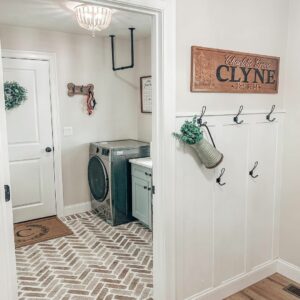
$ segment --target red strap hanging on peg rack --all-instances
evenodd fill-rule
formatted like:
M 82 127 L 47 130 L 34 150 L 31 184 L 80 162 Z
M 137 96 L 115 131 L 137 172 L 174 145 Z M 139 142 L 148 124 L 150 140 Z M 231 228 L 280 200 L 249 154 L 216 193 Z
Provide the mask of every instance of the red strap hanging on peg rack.
M 96 104 L 96 100 L 95 100 L 93 91 L 90 91 L 88 96 L 87 97 L 87 110 L 89 115 L 91 115 L 93 112 L 95 108 Z
M 67 87 L 68 89 L 68 95 L 70 96 L 79 95 L 83 95 L 87 97 L 86 99 L 87 111 L 90 116 L 93 112 L 97 103 L 94 97 L 94 86 L 93 84 L 89 84 L 85 86 L 83 85 L 76 85 L 72 83 L 68 83 Z

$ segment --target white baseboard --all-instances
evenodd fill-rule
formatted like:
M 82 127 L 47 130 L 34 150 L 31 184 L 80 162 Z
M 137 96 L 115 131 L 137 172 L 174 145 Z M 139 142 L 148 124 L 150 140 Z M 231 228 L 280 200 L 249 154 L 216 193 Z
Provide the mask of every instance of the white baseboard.
M 277 272 L 296 282 L 300 283 L 300 267 L 297 266 L 287 262 L 286 261 L 282 259 L 278 259 L 277 266 Z
M 80 203 L 73 205 L 69 205 L 64 207 L 64 216 L 69 216 L 69 215 L 81 213 L 89 211 L 92 209 L 91 206 L 91 202 L 82 202 L 84 203 Z
M 231 295 L 236 293 L 245 288 L 273 274 L 277 271 L 277 260 L 274 260 L 259 267 L 254 270 L 250 271 L 250 272 L 239 276 L 215 288 L 212 288 L 190 297 L 185 300 L 218 300 L 223 299 Z
M 247 287 L 277 272 L 286 277 L 296 282 L 300 283 L 300 267 L 296 266 L 281 259 L 276 259 L 257 268 L 253 270 L 246 274 L 237 277 L 217 287 L 206 290 L 185 299 L 186 300 L 218 300 L 223 299 L 242 290 Z

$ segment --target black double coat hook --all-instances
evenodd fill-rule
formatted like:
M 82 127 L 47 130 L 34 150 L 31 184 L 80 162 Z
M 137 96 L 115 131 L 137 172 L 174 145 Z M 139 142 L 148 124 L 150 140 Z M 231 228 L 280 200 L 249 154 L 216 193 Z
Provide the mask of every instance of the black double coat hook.
M 275 105 L 272 105 L 271 111 L 270 111 L 268 115 L 267 113 L 266 119 L 271 122 L 273 122 L 277 119 L 276 118 L 272 118 L 271 120 L 271 116 L 275 109 Z
M 226 183 L 225 182 L 221 183 L 221 179 L 225 172 L 225 168 L 222 168 L 221 170 L 221 174 L 220 175 L 216 180 L 216 181 L 219 185 L 224 186 Z
M 254 175 L 254 172 L 258 165 L 258 161 L 256 161 L 253 168 L 251 168 L 253 169 L 249 171 L 249 175 L 253 178 L 256 178 L 260 175 Z
M 233 121 L 237 124 L 242 124 L 244 121 L 243 120 L 239 121 L 239 116 L 242 112 L 243 110 L 243 106 L 242 104 L 239 108 L 238 114 L 233 118 Z
M 216 147 L 215 143 L 208 126 L 207 127 L 207 122 L 203 122 L 203 120 L 202 119 L 206 111 L 206 106 L 204 106 L 203 105 L 201 114 L 199 118 L 197 118 L 197 122 L 200 128 L 201 127 L 205 127 L 208 133 L 212 143 L 215 148 L 216 148 Z

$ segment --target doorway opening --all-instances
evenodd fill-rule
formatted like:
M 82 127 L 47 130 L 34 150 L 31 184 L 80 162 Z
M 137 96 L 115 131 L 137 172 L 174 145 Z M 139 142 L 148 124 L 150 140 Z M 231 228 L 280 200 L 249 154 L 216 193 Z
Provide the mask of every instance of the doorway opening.
M 127 107 L 121 105 L 121 110 L 123 110 L 122 113 L 120 111 L 119 114 L 118 114 L 113 115 L 115 116 L 114 122 L 115 120 L 114 129 L 116 131 L 117 131 L 116 128 L 118 128 L 118 130 L 124 134 L 125 128 L 127 124 L 123 122 L 120 122 L 119 124 L 116 122 L 120 121 L 120 116 L 126 111 Z M 154 90 L 154 94 L 153 98 L 155 99 L 159 93 L 158 93 L 158 87 L 160 86 L 160 82 L 158 85 L 158 79 L 159 81 L 157 74 L 158 74 L 158 70 L 157 66 L 158 64 L 157 60 L 156 62 L 151 61 L 153 62 L 149 64 L 151 65 L 149 66 L 153 65 L 151 66 L 155 65 L 155 69 L 151 68 L 151 70 L 154 74 L 153 75 L 155 83 L 153 85 L 157 90 Z M 35 45 L 36 47 L 36 41 L 33 41 L 33 43 L 31 45 L 29 41 L 31 39 L 26 39 L 26 36 L 25 31 L 29 32 L 32 29 L 26 28 L 25 29 L 26 26 L 19 25 L 20 28 L 17 29 L 21 31 L 25 30 L 24 31 L 21 35 L 25 37 L 27 45 L 27 46 L 22 49 L 20 50 L 28 50 L 28 46 L 33 48 L 30 49 L 31 51 L 36 49 L 32 46 Z M 149 224 L 151 223 L 147 224 L 147 222 L 151 222 L 151 216 L 147 216 L 148 220 L 144 219 L 142 219 L 146 216 L 142 214 L 143 210 L 142 211 L 142 207 L 136 207 L 137 209 L 136 216 L 140 216 L 141 222 L 145 225 L 151 227 L 149 226 L 153 226 Z M 153 28 L 157 29 L 158 23 L 159 22 L 158 18 L 158 14 L 153 11 L 151 11 L 151 14 L 149 11 L 149 16 L 150 14 L 151 18 L 156 19 L 151 26 Z M 159 37 L 157 36 L 156 35 L 156 29 L 154 32 L 155 36 L 150 39 L 150 41 L 156 41 L 154 42 L 156 43 L 151 46 L 150 47 L 156 51 L 157 51 L 157 42 L 159 41 Z M 139 84 L 143 84 L 143 80 L 145 79 L 149 81 L 149 76 L 153 74 L 147 72 L 147 73 L 140 74 L 142 78 L 137 78 L 140 79 L 138 87 L 140 88 Z M 64 126 L 62 131 L 63 131 L 61 135 L 63 135 L 67 136 L 71 135 L 70 132 L 72 133 L 72 129 L 70 127 L 72 126 Z M 19 207 L 26 206 L 32 207 L 37 206 L 37 202 L 33 202 L 29 203 L 24 203 L 27 204 L 21 203 L 18 207 L 19 210 Z M 137 193 L 136 197 L 140 197 L 141 191 L 140 187 L 141 187 L 138 180 L 136 180 L 137 184 L 135 185 L 137 188 Z M 51 156 L 53 152 L 53 147 L 52 147 L 52 151 L 48 151 L 49 150 L 48 147 L 51 149 L 51 146 L 50 146 L 46 146 L 43 150 L 47 153 L 45 154 Z M 21 156 L 17 157 L 16 155 L 16 161 L 22 161 L 18 167 L 20 167 L 26 159 L 26 156 L 25 158 Z M 22 60 L 22 63 L 33 63 L 38 62 L 31 58 L 27 59 L 26 61 Z M 147 186 L 148 196 L 150 193 L 150 196 L 153 189 L 152 188 L 152 182 Z M 134 161 L 130 163 L 134 164 L 132 165 L 138 166 L 135 168 L 143 167 L 145 167 L 138 164 L 142 162 L 139 162 Z M 35 133 L 40 132 L 40 128 L 38 127 L 43 127 L 43 125 L 37 126 L 37 123 L 33 124 L 36 125 L 35 132 Z M 75 208 L 67 207 L 66 209 L 66 204 L 64 208 L 66 210 L 63 212 L 70 212 Z M 23 217 L 23 219 L 16 219 L 19 220 L 23 221 L 27 218 L 34 218 L 37 216 L 35 215 L 29 216 L 28 214 L 28 217 Z M 5 62 L 7 70 L 10 66 L 9 63 L 11 62 L 8 57 L 6 62 L 5 60 Z M 23 174 L 24 175 L 28 174 L 28 171 L 26 171 L 26 167 L 28 167 L 29 166 L 25 164 L 25 166 L 23 166 L 23 169 L 25 168 L 25 170 L 23 170 Z M 14 143 L 11 143 L 15 148 L 18 141 L 17 139 L 11 141 Z M 67 162 L 79 163 L 75 160 L 72 160 L 72 158 L 77 157 L 73 154 L 75 156 L 69 158 L 71 159 Z M 147 12 L 146 8 L 145 10 L 144 8 L 141 12 L 144 19 L 145 19 L 145 12 Z M 66 64 L 69 62 L 66 60 L 62 61 L 58 61 L 58 64 L 63 63 L 61 64 Z M 2 46 L 4 48 L 13 48 L 15 47 L 7 46 L 5 44 L 5 40 Z M 118 79 L 126 83 L 126 78 L 122 78 L 121 75 Z M 139 97 L 142 97 L 143 93 L 142 89 L 138 91 L 139 93 Z M 61 83 L 58 79 L 58 89 L 60 89 L 62 88 Z M 47 34 L 49 34 L 48 39 L 49 37 L 53 38 L 53 36 L 51 36 L 52 32 L 48 30 Z M 139 98 L 139 104 L 142 105 L 142 103 L 144 104 L 142 98 Z M 147 282 L 149 290 L 150 289 L 152 288 L 151 283 Z M 158 59 L 157 53 L 154 54 L 150 55 L 156 59 L 156 56 Z M 152 178 L 155 182 L 158 178 L 158 176 L 156 180 L 155 176 L 148 176 Z M 80 203 L 77 203 L 77 209 L 79 205 L 80 206 L 79 210 L 82 209 L 83 209 Z M 15 172 L 19 176 L 22 172 L 20 170 Z M 21 58 L 18 62 L 18 59 L 14 58 L 16 60 L 13 62 L 17 62 L 21 63 Z M 144 124 L 140 126 L 136 126 L 139 127 L 136 129 L 141 129 L 142 126 L 145 126 L 145 124 Z M 37 82 L 34 80 L 32 80 L 31 85 L 32 85 Z M 131 117 L 127 116 L 128 118 L 127 123 L 129 123 L 131 119 L 129 118 Z M 26 74 L 23 78 L 24 82 L 27 77 Z M 54 154 L 57 151 L 56 147 L 54 147 Z M 152 151 L 154 152 L 154 156 L 158 156 L 158 152 L 156 155 L 155 152 L 157 151 Z M 28 157 L 28 160 L 33 160 L 33 158 L 32 157 Z M 20 179 L 16 179 L 15 182 L 20 182 Z M 38 87 L 33 87 L 32 90 L 36 90 L 37 88 Z M 158 142 L 158 141 L 156 141 L 155 145 L 157 148 Z M 37 178 L 38 177 L 36 174 L 37 174 L 41 175 L 37 172 L 36 172 L 35 177 Z M 8 120 L 8 122 L 12 123 L 16 123 L 15 122 Z M 145 55 L 145 53 L 144 53 L 140 56 L 144 57 Z M 156 110 L 156 106 L 154 103 L 154 110 Z M 109 135 L 107 133 L 107 140 L 109 139 Z M 35 168 L 40 170 L 41 170 L 40 165 L 39 168 L 37 167 Z M 35 104 L 34 103 L 30 103 L 32 104 L 32 106 L 33 108 Z M 25 216 L 25 213 L 21 213 L 21 215 Z M 38 189 L 37 187 L 36 196 L 38 193 Z M 9 26 L 6 25 L 6 31 Z M 46 83 L 46 76 L 43 77 L 45 77 L 44 80 Z M 55 141 L 52 141 L 52 144 L 55 144 Z M 147 165 L 146 168 L 149 169 L 149 165 Z M 93 70 L 89 69 L 90 72 L 93 72 Z M 106 76 L 103 76 L 102 79 L 104 78 L 105 80 Z M 147 88 L 147 84 L 145 84 L 145 88 Z M 10 127 L 14 129 L 11 130 L 15 130 L 15 128 L 14 127 Z M 77 186 L 73 186 L 75 190 Z M 71 49 L 71 51 L 74 50 L 74 51 L 77 49 Z M 11 118 L 8 117 L 8 119 L 13 119 L 13 117 Z M 152 128 L 156 127 L 153 124 Z M 68 103 L 67 106 L 72 105 Z M 154 117 L 158 119 L 158 116 L 156 116 Z M 62 149 L 62 154 L 64 151 L 64 149 Z M 157 165 L 157 170 L 159 170 L 159 168 Z M 30 209 L 27 211 L 31 213 Z M 11 147 L 12 149 L 10 150 L 16 150 Z M 58 211 L 59 210 L 56 210 L 56 215 Z M 26 126 L 30 126 L 26 123 Z M 51 144 L 51 140 L 49 143 L 49 145 Z M 151 296 L 151 293 L 149 293 L 149 296 Z M 83 56 L 81 59 L 84 60 Z M 73 80 L 77 79 L 78 81 L 78 78 L 76 78 Z M 25 129 L 25 127 L 23 128 L 22 126 L 22 129 Z M 62 181 L 64 182 L 64 177 Z M 157 184 L 157 188 L 158 186 L 160 184 Z M 151 207 L 148 207 L 148 211 L 149 209 Z M 40 52 L 40 49 L 36 50 L 38 51 L 39 50 Z M 113 108 L 111 108 L 112 110 L 113 113 Z M 142 111 L 139 113 L 143 113 Z M 130 136 L 127 138 L 131 138 Z M 30 140 L 29 138 L 28 136 L 28 140 Z M 54 161 L 54 165 L 55 167 L 55 163 Z M 46 186 L 42 186 L 43 188 Z M 24 142 L 24 139 L 23 141 L 20 142 Z M 74 63 L 74 61 L 71 62 Z M 115 76 L 118 77 L 118 75 Z M 96 113 L 98 112 L 96 111 L 95 111 Z M 51 124 L 52 126 L 54 125 L 52 124 Z M 34 132 L 34 130 L 31 131 Z M 30 185 L 31 184 L 27 185 L 30 186 Z M 57 192 L 57 191 L 58 190 L 54 191 Z M 149 201 L 152 202 L 152 201 L 153 200 Z M 148 258 L 147 258 L 148 260 L 150 259 Z M 128 12 L 128 7 L 127 10 Z M 45 106 L 44 104 L 43 107 Z M 13 176 L 13 171 L 12 174 Z M 35 187 L 37 186 L 36 184 Z

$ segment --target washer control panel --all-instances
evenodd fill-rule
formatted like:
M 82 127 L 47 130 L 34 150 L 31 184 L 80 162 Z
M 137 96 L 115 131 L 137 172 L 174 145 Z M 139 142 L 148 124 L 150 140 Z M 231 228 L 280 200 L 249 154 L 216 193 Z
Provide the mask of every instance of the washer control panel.
M 109 149 L 102 148 L 101 153 L 102 155 L 107 156 L 109 155 Z

